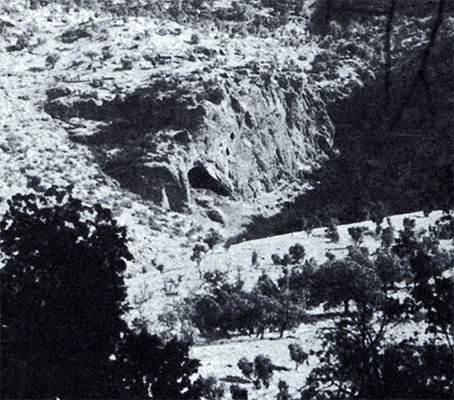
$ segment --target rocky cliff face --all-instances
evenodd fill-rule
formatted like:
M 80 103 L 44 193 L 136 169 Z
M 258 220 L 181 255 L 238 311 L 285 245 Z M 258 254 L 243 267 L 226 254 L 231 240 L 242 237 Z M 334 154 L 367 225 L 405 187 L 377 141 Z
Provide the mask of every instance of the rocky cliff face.
M 289 198 L 301 190 L 304 172 L 322 160 L 331 147 L 333 128 L 307 74 L 319 49 L 301 21 L 284 23 L 272 9 L 248 9 L 244 17 L 231 21 L 231 13 L 242 13 L 242 8 L 230 7 L 231 1 L 214 2 L 223 10 L 208 9 L 206 18 L 195 15 L 188 21 L 185 13 L 178 14 L 176 20 L 151 12 L 147 15 L 91 9 L 91 5 L 105 2 L 87 2 L 87 7 L 75 7 L 66 0 L 49 2 L 48 6 L 32 7 L 30 0 L 14 0 L 0 5 L 0 73 L 0 174 L 3 184 L 0 188 L 0 214 L 5 211 L 8 199 L 15 193 L 42 192 L 52 185 L 73 187 L 73 194 L 89 205 L 99 203 L 111 210 L 118 221 L 127 227 L 135 262 L 129 265 L 127 274 L 133 298 L 143 283 L 152 281 L 157 290 L 152 290 L 156 305 L 163 300 L 157 294 L 169 279 L 178 282 L 192 279 L 198 268 L 191 257 L 194 244 L 219 235 L 221 243 L 235 235 L 257 214 L 271 215 Z M 165 264 L 165 273 L 155 267 Z M 158 6 L 166 1 L 153 1 Z
M 197 46 L 192 49 L 194 53 L 205 57 L 209 64 L 202 69 L 184 68 L 194 55 L 178 58 L 175 54 L 164 56 L 157 51 L 147 54 L 147 59 L 158 68 L 167 67 L 166 71 L 154 72 L 136 86 L 120 89 L 115 84 L 105 89 L 103 80 L 91 81 L 91 87 L 82 89 L 71 85 L 52 87 L 47 91 L 46 111 L 53 117 L 70 122 L 68 130 L 73 140 L 88 145 L 95 152 L 103 170 L 127 189 L 173 210 L 182 210 L 191 200 L 191 189 L 206 189 L 219 195 L 237 198 L 250 198 L 275 189 L 284 182 L 297 182 L 332 149 L 333 128 L 325 110 L 325 105 L 314 92 L 298 67 L 279 67 L 272 63 L 252 61 L 243 64 L 211 67 L 219 58 L 218 50 Z M 96 121 L 91 130 L 87 128 L 87 121 Z M 74 129 L 74 117 L 83 129 Z M 100 88 L 105 91 L 104 98 L 100 98 Z

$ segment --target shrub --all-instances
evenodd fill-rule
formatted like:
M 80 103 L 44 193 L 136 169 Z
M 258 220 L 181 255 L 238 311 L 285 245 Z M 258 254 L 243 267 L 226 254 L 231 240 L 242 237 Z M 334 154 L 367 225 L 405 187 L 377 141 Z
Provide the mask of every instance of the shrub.
M 287 383 L 285 381 L 281 380 L 280 380 L 278 384 L 278 386 L 279 392 L 278 392 L 276 400 L 291 400 L 292 398 L 289 393 L 288 391 L 289 387 Z
M 194 45 L 198 44 L 200 41 L 200 39 L 198 35 L 194 33 L 194 34 L 191 35 L 190 43 Z
M 254 266 L 258 265 L 258 253 L 254 250 L 251 256 L 251 262 L 252 266 Z
M 217 244 L 221 242 L 222 238 L 222 237 L 218 232 L 211 228 L 207 234 L 203 239 L 203 242 L 207 244 L 209 248 L 209 249 L 213 249 L 213 247 Z
M 241 358 L 238 363 L 238 367 L 247 378 L 252 380 L 255 388 L 258 389 L 263 385 L 267 388 L 269 387 L 270 381 L 273 373 L 274 367 L 269 358 L 262 355 L 258 355 L 254 360 L 254 363 L 250 362 L 245 358 Z
M 223 385 L 217 385 L 217 381 L 214 377 L 210 377 L 206 378 L 200 377 L 194 383 L 194 387 L 193 391 L 201 396 L 204 400 L 220 400 L 223 398 L 225 391 Z
M 381 239 L 381 243 L 382 247 L 387 248 L 391 247 L 394 241 L 394 230 L 392 226 L 388 226 L 382 230 Z
M 336 224 L 336 221 L 332 219 L 330 219 L 330 223 L 329 224 L 325 230 L 326 237 L 332 241 L 332 242 L 337 243 L 339 240 L 340 239 Z
M 350 227 L 349 229 L 348 227 L 348 232 L 352 239 L 355 244 L 355 245 L 359 246 L 361 243 L 363 239 L 364 234 L 368 231 L 368 228 L 366 227 Z
M 232 400 L 248 400 L 248 393 L 247 389 L 243 388 L 241 388 L 237 385 L 231 385 L 230 387 L 230 391 L 232 398 Z
M 288 345 L 289 350 L 291 359 L 296 362 L 296 368 L 295 368 L 297 371 L 298 366 L 302 364 L 307 361 L 309 354 L 305 352 L 299 344 L 295 343 Z
M 303 261 L 305 256 L 305 250 L 303 246 L 299 243 L 295 243 L 294 245 L 289 247 L 288 255 L 287 253 L 281 258 L 278 254 L 273 254 L 271 257 L 273 264 L 285 266 L 290 265 L 296 265 Z
M 439 239 L 444 240 L 452 239 L 454 236 L 454 215 L 447 214 L 442 217 L 436 221 L 435 226 L 432 227 L 431 231 L 435 236 L 435 237 Z
M 200 361 L 189 358 L 189 344 L 174 338 L 166 343 L 159 337 L 143 330 L 137 334 L 129 332 L 121 341 L 117 355 L 118 360 L 122 367 L 122 375 L 126 389 L 125 398 L 175 399 L 199 399 L 202 391 L 207 388 L 201 380 L 195 384 L 191 383 L 190 376 L 197 372 Z

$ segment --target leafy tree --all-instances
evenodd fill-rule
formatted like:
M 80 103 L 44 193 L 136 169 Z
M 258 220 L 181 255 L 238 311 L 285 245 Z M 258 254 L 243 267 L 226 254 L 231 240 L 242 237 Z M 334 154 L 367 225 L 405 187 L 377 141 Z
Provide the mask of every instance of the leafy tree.
M 122 367 L 122 374 L 127 398 L 138 398 L 143 399 L 150 398 L 158 400 L 177 399 L 194 399 L 199 398 L 203 389 L 210 388 L 202 385 L 203 380 L 193 385 L 189 377 L 197 372 L 200 361 L 189 358 L 189 344 L 174 338 L 166 343 L 156 335 L 150 335 L 147 331 L 143 330 L 137 334 L 130 332 L 125 336 L 119 346 L 117 358 Z
M 251 379 L 256 389 L 258 389 L 263 385 L 267 388 L 269 387 L 270 381 L 275 367 L 274 366 L 269 358 L 263 355 L 259 355 L 255 358 L 253 363 L 248 361 L 245 357 L 241 358 L 238 363 L 238 367 L 247 378 Z
M 74 398 L 81 399 L 110 398 L 197 399 L 209 389 L 207 383 L 199 380 L 192 384 L 189 378 L 197 369 L 199 362 L 188 357 L 189 344 L 175 339 L 165 343 L 159 337 L 146 333 L 144 324 L 138 320 L 139 333 L 129 330 L 121 317 L 126 308 L 125 303 L 126 293 L 123 276 L 127 260 L 133 259 L 127 248 L 126 230 L 117 225 L 110 211 L 99 205 L 89 206 L 72 197 L 70 190 L 51 188 L 41 195 L 16 195 L 8 202 L 9 208 L 0 223 L 0 247 L 5 257 L 5 266 L 0 270 L 1 286 L 1 398 Z
M 448 240 L 454 238 L 454 215 L 446 214 L 436 221 L 435 226 L 431 226 L 431 231 L 437 239 L 442 240 Z
M 392 226 L 389 226 L 383 229 L 380 237 L 381 239 L 381 243 L 382 247 L 389 248 L 392 244 L 394 240 L 394 230 Z
M 248 361 L 245 357 L 243 357 L 237 362 L 238 367 L 243 374 L 245 376 L 249 379 L 251 379 L 254 371 L 254 367 L 253 363 Z
M 286 253 L 282 258 L 278 255 L 274 253 L 271 257 L 274 265 L 279 265 L 285 266 L 292 265 L 297 265 L 304 260 L 305 254 L 305 250 L 303 246 L 299 243 L 295 243 L 295 244 L 289 247 L 288 255 Z
M 325 309 L 332 308 L 344 304 L 345 313 L 349 313 L 349 302 L 352 300 L 359 304 L 369 301 L 379 301 L 380 291 L 380 282 L 374 270 L 358 263 L 358 262 L 349 257 L 342 260 L 329 261 L 321 266 L 314 274 L 312 278 L 311 295 L 311 304 L 314 305 L 324 302 Z
M 401 264 L 399 258 L 395 255 L 389 252 L 389 250 L 383 248 L 378 250 L 377 255 L 375 261 L 375 270 L 381 280 L 383 289 L 386 291 L 393 288 L 395 284 L 402 281 L 405 275 L 405 269 Z
M 262 322 L 264 327 L 267 326 L 269 329 L 278 328 L 281 339 L 285 331 L 295 327 L 305 320 L 307 316 L 304 310 L 306 305 L 305 298 L 301 293 L 295 293 L 291 291 L 289 277 L 288 273 L 284 269 L 284 274 L 278 280 L 278 286 L 265 274 L 260 277 L 252 292 L 257 297 L 262 296 L 261 305 L 257 311 L 260 312 Z
M 132 258 L 126 246 L 126 230 L 117 225 L 110 211 L 97 204 L 91 207 L 72 197 L 69 191 L 51 188 L 42 195 L 15 195 L 8 202 L 9 207 L 0 223 L 0 247 L 6 258 L 5 267 L 0 270 L 1 284 L 1 361 L 1 398 L 102 398 L 118 396 L 120 382 L 114 378 L 114 364 L 109 358 L 115 351 L 116 344 L 126 327 L 121 317 L 125 309 L 124 302 L 126 295 L 122 274 L 126 267 L 125 261 Z
M 295 369 L 297 369 L 300 364 L 302 364 L 307 361 L 309 354 L 305 352 L 299 344 L 295 343 L 291 344 L 289 344 L 288 347 L 290 352 L 290 356 L 293 361 L 295 361 L 296 365 Z
M 293 264 L 297 264 L 304 260 L 305 255 L 305 251 L 304 247 L 300 244 L 299 243 L 295 243 L 294 245 L 289 247 L 289 254 L 291 258 L 291 263 Z
M 285 273 L 279 280 L 277 285 L 265 274 L 261 275 L 252 291 L 248 292 L 243 290 L 244 281 L 238 280 L 233 283 L 227 282 L 224 274 L 218 271 L 205 273 L 205 280 L 208 285 L 208 294 L 201 294 L 187 300 L 186 314 L 203 335 L 214 337 L 228 337 L 232 334 L 257 334 L 257 337 L 264 337 L 265 329 L 270 331 L 278 329 L 282 338 L 285 331 L 294 327 L 307 318 L 304 308 L 306 304 L 304 296 L 300 293 L 294 292 L 290 289 L 288 277 Z

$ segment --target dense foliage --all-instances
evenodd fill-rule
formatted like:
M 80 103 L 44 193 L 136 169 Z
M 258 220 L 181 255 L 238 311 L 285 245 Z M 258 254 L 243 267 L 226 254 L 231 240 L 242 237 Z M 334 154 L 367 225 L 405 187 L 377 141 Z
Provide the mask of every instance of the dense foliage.
M 125 260 L 132 259 L 126 245 L 126 231 L 117 226 L 108 210 L 99 205 L 88 207 L 65 192 L 50 189 L 43 195 L 15 195 L 9 202 L 9 209 L 0 224 L 0 246 L 6 258 L 6 264 L 1 271 L 2 381 L 1 389 L 3 398 L 46 398 L 54 396 L 70 398 L 98 398 L 113 394 L 117 389 L 113 380 L 113 363 L 108 359 L 115 351 L 115 346 L 126 326 L 121 318 L 124 308 L 126 293 L 122 275 L 126 267 Z
M 0 223 L 0 247 L 4 256 L 4 267 L 0 270 L 1 286 L 1 398 L 10 398 L 112 398 L 195 399 L 215 389 L 212 382 L 200 379 L 194 383 L 188 378 L 197 371 L 199 362 L 189 358 L 189 344 L 174 339 L 167 343 L 143 330 L 138 333 L 129 330 L 121 317 L 125 309 L 126 292 L 123 277 L 127 260 L 132 258 L 128 250 L 125 229 L 117 225 L 110 211 L 100 205 L 88 206 L 71 196 L 70 191 L 51 188 L 41 195 L 16 195 L 8 202 L 9 208 Z
M 202 335 L 213 338 L 218 337 L 228 337 L 234 334 L 246 334 L 250 335 L 254 333 L 263 338 L 265 330 L 272 331 L 277 329 L 282 337 L 285 331 L 296 326 L 307 318 L 304 308 L 304 303 L 300 302 L 300 298 L 294 298 L 288 288 L 288 280 L 282 278 L 277 285 L 265 274 L 259 278 L 253 290 L 249 291 L 243 290 L 244 281 L 238 280 L 233 283 L 227 281 L 226 276 L 218 271 L 206 273 L 204 277 L 207 283 L 208 294 L 201 294 L 186 300 L 187 304 L 184 315 L 188 315 L 194 325 L 198 328 Z

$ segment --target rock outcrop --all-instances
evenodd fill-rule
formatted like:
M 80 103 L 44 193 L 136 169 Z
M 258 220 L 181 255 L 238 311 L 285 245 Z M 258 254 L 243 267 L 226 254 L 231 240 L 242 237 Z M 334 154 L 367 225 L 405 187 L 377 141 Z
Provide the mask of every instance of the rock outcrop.
M 296 51 L 294 42 L 307 40 L 303 29 L 289 28 L 281 33 L 283 44 L 269 33 L 259 36 L 229 33 L 219 30 L 215 24 L 209 27 L 187 27 L 175 22 L 144 18 L 137 18 L 119 25 L 109 20 L 102 23 L 93 18 L 65 28 L 65 33 L 56 35 L 52 49 L 46 53 L 40 70 L 48 69 L 56 77 L 47 89 L 44 110 L 57 121 L 63 121 L 70 138 L 89 147 L 104 172 L 119 182 L 121 186 L 149 200 L 179 212 L 190 204 L 192 194 L 201 190 L 236 199 L 250 199 L 290 183 L 301 183 L 305 173 L 315 166 L 332 151 L 334 130 L 322 101 L 307 76 L 314 52 L 309 46 Z
M 55 118 L 69 120 L 74 117 L 105 123 L 90 135 L 73 135 L 72 139 L 94 147 L 104 170 L 126 188 L 158 203 L 167 203 L 172 210 L 181 210 L 190 199 L 190 188 L 206 189 L 223 196 L 254 197 L 260 193 L 273 190 L 283 181 L 297 181 L 331 149 L 333 129 L 322 102 L 298 72 L 281 69 L 276 70 L 266 64 L 251 63 L 240 67 L 194 72 L 182 76 L 172 73 L 151 75 L 149 85 L 119 94 L 112 101 L 99 101 L 89 93 L 72 95 L 63 90 L 50 89 L 46 111 Z M 55 92 L 62 95 L 55 98 Z

